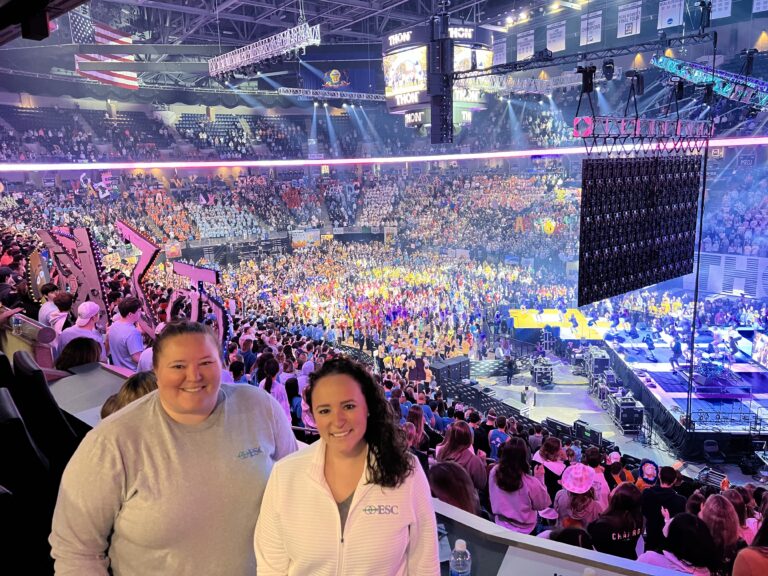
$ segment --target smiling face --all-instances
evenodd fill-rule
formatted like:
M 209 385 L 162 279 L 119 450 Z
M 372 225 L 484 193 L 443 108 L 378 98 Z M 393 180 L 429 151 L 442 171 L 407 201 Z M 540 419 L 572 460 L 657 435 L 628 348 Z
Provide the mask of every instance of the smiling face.
M 215 408 L 221 381 L 221 367 L 218 350 L 212 337 L 202 334 L 189 333 L 168 338 L 163 344 L 160 356 L 154 361 L 160 400 L 163 407 L 172 419 L 184 424 L 197 424 L 205 420 Z
M 347 456 L 359 455 L 364 450 L 366 441 L 364 437 L 367 427 L 368 407 L 360 385 L 355 379 L 346 374 L 332 374 L 321 378 L 315 383 L 312 393 L 312 412 L 319 432 L 326 444 L 328 450 Z

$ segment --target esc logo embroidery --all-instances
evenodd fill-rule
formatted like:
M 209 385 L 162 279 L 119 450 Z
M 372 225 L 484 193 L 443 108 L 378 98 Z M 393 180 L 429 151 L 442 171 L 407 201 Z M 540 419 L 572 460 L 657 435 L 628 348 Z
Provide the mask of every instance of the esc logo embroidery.
M 237 456 L 239 459 L 243 459 L 252 458 L 263 453 L 263 450 L 259 447 L 253 447 L 240 451 Z
M 363 510 L 364 514 L 369 515 L 399 515 L 399 507 L 396 505 L 368 505 Z

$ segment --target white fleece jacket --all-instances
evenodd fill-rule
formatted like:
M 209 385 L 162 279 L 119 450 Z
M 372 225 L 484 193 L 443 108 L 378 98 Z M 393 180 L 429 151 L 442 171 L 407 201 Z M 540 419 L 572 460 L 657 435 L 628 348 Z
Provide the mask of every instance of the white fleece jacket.
M 258 576 L 307 576 L 435 576 L 440 574 L 438 555 L 436 523 L 428 482 L 421 467 L 415 462 L 414 471 L 400 487 L 392 489 L 366 483 L 366 473 L 362 477 L 354 494 L 342 537 L 339 510 L 324 477 L 325 443 L 321 440 L 277 463 L 271 473 L 264 496 L 254 538 Z

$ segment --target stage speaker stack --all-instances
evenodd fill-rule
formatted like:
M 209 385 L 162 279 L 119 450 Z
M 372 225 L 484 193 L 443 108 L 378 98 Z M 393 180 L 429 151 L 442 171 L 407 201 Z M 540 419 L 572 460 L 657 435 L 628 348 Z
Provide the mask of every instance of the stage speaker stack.
M 582 420 L 575 420 L 573 426 L 573 431 L 576 438 L 593 445 L 600 446 L 602 445 L 602 433 L 591 428 L 588 423 Z
M 431 363 L 430 367 L 438 384 L 444 384 L 448 382 L 459 382 L 470 377 L 470 363 L 467 356 L 461 356 L 459 357 L 451 358 L 444 360 L 436 360 Z
M 453 71 L 453 39 L 442 39 L 430 43 L 430 52 L 428 82 L 429 81 L 428 91 L 430 98 L 432 123 L 431 128 L 431 144 L 437 144 L 453 143 L 453 104 L 452 97 L 453 93 L 451 75 Z

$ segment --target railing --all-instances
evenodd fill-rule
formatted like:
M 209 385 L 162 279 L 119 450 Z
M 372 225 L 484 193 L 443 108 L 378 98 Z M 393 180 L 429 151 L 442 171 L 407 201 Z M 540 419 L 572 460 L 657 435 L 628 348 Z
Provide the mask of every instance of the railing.
M 598 576 L 680 576 L 677 572 L 626 559 L 541 538 L 519 534 L 433 498 L 433 504 L 437 515 L 438 531 L 445 543 L 440 546 L 441 559 L 447 564 L 447 554 L 458 538 L 465 540 L 472 557 L 472 574 L 476 576 L 504 576 L 508 575 L 541 576 Z

